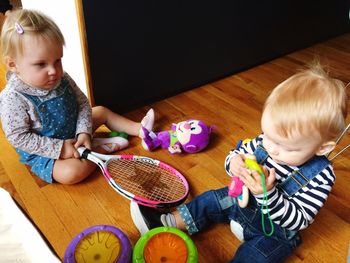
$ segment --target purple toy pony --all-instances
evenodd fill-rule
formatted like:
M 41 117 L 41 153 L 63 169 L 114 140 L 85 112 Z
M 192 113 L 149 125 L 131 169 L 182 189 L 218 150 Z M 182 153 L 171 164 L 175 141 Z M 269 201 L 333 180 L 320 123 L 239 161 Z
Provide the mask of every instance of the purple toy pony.
M 213 127 L 208 127 L 205 123 L 199 120 L 194 120 L 190 119 L 190 120 L 183 121 L 176 124 L 172 124 L 171 130 L 156 132 L 149 132 L 147 129 L 143 128 L 143 136 L 142 145 L 145 150 L 151 151 L 159 147 L 163 149 L 167 148 L 171 154 L 180 153 L 183 151 L 189 153 L 194 153 L 198 152 L 202 150 L 208 145 L 212 128 Z

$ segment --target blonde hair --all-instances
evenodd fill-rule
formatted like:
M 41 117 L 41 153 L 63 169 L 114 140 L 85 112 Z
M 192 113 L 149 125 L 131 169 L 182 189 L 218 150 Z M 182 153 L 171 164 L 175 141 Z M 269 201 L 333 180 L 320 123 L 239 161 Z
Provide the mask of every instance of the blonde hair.
M 2 53 L 3 58 L 7 57 L 5 56 L 14 57 L 19 55 L 23 55 L 23 41 L 26 36 L 30 36 L 41 37 L 49 41 L 54 41 L 57 43 L 64 45 L 65 43 L 64 37 L 59 28 L 56 24 L 51 18 L 40 12 L 35 10 L 21 9 L 17 9 L 19 10 L 12 11 L 7 15 L 1 31 L 1 38 L 0 45 Z M 16 24 L 18 24 L 23 31 L 22 35 L 18 30 L 16 30 Z
M 336 138 L 345 129 L 345 121 L 347 114 L 347 101 L 346 88 L 342 81 L 332 78 L 327 74 L 319 63 L 315 63 L 310 68 L 292 76 L 278 85 L 272 92 L 266 101 L 264 107 L 264 111 L 268 111 L 279 135 L 289 138 L 296 132 L 303 135 L 307 135 L 320 136 L 321 140 L 326 141 Z

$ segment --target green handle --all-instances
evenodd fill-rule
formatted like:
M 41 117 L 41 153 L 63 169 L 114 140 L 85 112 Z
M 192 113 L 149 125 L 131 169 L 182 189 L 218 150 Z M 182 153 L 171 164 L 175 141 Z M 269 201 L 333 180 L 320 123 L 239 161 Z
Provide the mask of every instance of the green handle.
M 266 236 L 270 236 L 273 234 L 274 230 L 274 226 L 269 214 L 268 207 L 268 200 L 266 187 L 265 182 L 265 175 L 261 167 L 255 160 L 251 159 L 245 159 L 245 163 L 249 169 L 253 171 L 257 171 L 261 177 L 262 182 L 263 194 L 263 202 L 261 207 L 261 211 L 262 219 L 261 217 L 262 223 L 262 228 L 265 235 Z M 267 209 L 267 214 L 271 228 L 271 232 L 269 233 L 266 232 L 265 227 L 264 220 L 264 216 L 263 209 Z

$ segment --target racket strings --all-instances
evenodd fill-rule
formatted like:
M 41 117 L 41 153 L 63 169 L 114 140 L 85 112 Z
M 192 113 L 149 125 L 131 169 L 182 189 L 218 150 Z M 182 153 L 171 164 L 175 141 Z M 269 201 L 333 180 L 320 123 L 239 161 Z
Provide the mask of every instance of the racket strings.
M 118 159 L 120 160 L 111 160 L 107 165 L 107 169 L 114 181 L 127 191 L 137 196 L 150 200 L 162 202 L 168 202 L 180 199 L 185 195 L 187 190 L 182 179 L 171 172 L 158 166 L 142 160 Z

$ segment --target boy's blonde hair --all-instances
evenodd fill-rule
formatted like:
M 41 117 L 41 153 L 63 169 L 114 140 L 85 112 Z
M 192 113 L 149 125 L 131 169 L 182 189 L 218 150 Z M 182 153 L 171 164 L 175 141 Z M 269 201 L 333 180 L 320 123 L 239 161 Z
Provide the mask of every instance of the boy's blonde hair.
M 346 89 L 342 81 L 329 77 L 322 67 L 319 63 L 315 63 L 310 69 L 297 73 L 278 85 L 272 92 L 265 103 L 264 110 L 267 110 L 271 115 L 272 120 L 279 135 L 289 138 L 296 132 L 303 135 L 319 136 L 324 142 L 338 137 L 345 127 L 345 121 L 347 114 L 347 100 Z
M 34 10 L 22 9 L 17 9 L 19 10 L 12 11 L 7 15 L 1 31 L 1 40 L 0 44 L 3 58 L 8 57 L 14 57 L 23 55 L 23 42 L 25 37 L 28 36 L 42 37 L 49 41 L 54 41 L 57 43 L 64 45 L 65 43 L 64 37 L 59 28 L 53 20 L 44 14 L 38 11 Z M 24 32 L 22 34 L 17 31 L 15 27 L 16 23 L 22 28 Z

